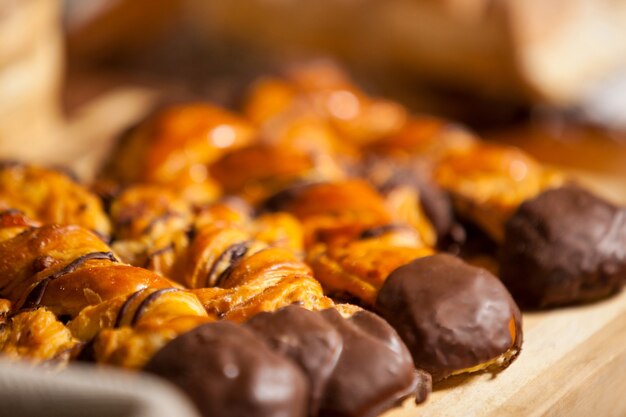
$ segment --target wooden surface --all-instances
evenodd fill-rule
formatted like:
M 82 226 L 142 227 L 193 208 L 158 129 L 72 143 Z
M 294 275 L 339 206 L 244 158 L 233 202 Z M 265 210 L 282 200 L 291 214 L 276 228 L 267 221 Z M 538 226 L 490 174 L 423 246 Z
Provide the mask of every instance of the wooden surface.
M 616 297 L 589 305 L 559 309 L 547 312 L 524 313 L 524 342 L 522 354 L 506 371 L 494 376 L 487 374 L 453 378 L 438 386 L 426 404 L 417 407 L 409 400 L 400 408 L 386 413 L 384 417 L 426 416 L 430 417 L 459 416 L 503 417 L 510 416 L 626 417 L 626 291 Z M 116 89 L 100 95 L 74 113 L 67 127 L 62 147 L 50 159 L 55 163 L 63 163 L 71 166 L 85 179 L 91 178 L 111 147 L 113 137 L 148 111 L 160 94 L 151 88 L 129 87 Z M 626 203 L 626 187 L 621 179 L 604 175 L 595 175 L 583 171 L 574 173 L 600 193 L 614 200 Z

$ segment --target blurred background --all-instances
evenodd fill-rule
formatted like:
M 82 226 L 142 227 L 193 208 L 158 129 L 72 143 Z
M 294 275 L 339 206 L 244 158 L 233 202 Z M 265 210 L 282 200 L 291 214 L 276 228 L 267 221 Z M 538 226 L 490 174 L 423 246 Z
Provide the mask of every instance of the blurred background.
M 396 99 L 414 111 L 431 113 L 467 123 L 488 139 L 505 141 L 523 147 L 543 161 L 621 178 L 626 172 L 626 0 L 191 0 L 0 0 L 0 156 L 72 165 L 81 174 L 89 176 L 119 133 L 161 103 L 190 99 L 208 99 L 235 108 L 247 84 L 259 75 L 279 71 L 288 64 L 328 58 L 348 70 L 367 92 Z

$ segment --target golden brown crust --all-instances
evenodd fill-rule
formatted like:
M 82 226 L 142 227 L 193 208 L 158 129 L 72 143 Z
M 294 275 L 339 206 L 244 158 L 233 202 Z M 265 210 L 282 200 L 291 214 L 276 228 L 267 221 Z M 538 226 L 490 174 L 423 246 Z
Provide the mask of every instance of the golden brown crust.
M 365 229 L 372 227 L 390 223 L 392 219 L 381 196 L 365 182 L 358 180 L 347 180 L 339 182 L 314 184 L 295 191 L 294 196 L 280 203 L 280 208 L 292 214 L 302 222 L 304 229 L 306 247 L 310 247 L 316 243 L 341 244 L 354 239 Z
M 102 331 L 94 343 L 94 355 L 97 362 L 110 365 L 136 369 L 140 368 L 160 349 L 168 342 L 177 336 L 212 320 L 205 316 L 180 316 L 163 323 L 152 323 L 142 324 L 134 328 L 124 327 L 117 329 L 107 328 Z
M 0 165 L 0 211 L 11 210 L 18 210 L 24 213 L 30 219 L 48 224 L 79 225 L 95 232 L 106 239 L 110 234 L 110 225 L 99 199 L 63 173 L 34 166 L 14 163 L 5 163 Z
M 465 151 L 449 155 L 438 164 L 435 173 L 435 178 L 440 185 L 451 193 L 457 211 L 483 228 L 496 241 L 502 241 L 504 223 L 516 208 L 524 201 L 537 195 L 545 189 L 561 185 L 565 179 L 560 173 L 544 167 L 517 148 L 488 144 L 475 146 Z
M 103 254 L 103 257 L 111 257 L 110 248 L 95 235 L 85 229 L 75 226 L 58 226 L 55 225 L 29 229 L 11 239 L 0 242 L 0 293 L 14 302 L 17 308 L 21 307 L 31 292 L 40 282 L 54 276 L 79 258 L 92 254 Z M 84 267 L 92 264 L 98 260 L 85 259 Z
M 208 104 L 192 103 L 163 109 L 135 128 L 121 143 L 108 171 L 110 177 L 123 183 L 142 182 L 149 182 L 169 185 L 183 191 L 184 195 L 191 200 L 198 202 L 212 201 L 220 192 L 219 187 L 210 177 L 206 167 L 225 152 L 249 144 L 255 130 L 244 120 L 220 108 Z
M 346 74 L 333 65 L 326 63 L 314 65 L 292 67 L 283 79 L 266 79 L 254 86 L 248 98 L 244 111 L 251 119 L 260 124 L 276 123 L 277 119 L 287 116 L 291 123 L 305 117 L 315 116 L 329 125 L 342 138 L 357 146 L 363 145 L 395 131 L 401 127 L 407 117 L 405 109 L 397 103 L 369 96 L 355 86 Z
M 367 305 L 373 305 L 379 290 L 391 272 L 397 268 L 417 258 L 434 254 L 432 249 L 418 245 L 405 246 L 400 244 L 395 244 L 383 238 L 371 238 L 373 239 L 357 240 L 341 246 L 335 245 L 318 245 L 308 252 L 308 261 L 312 268 L 316 278 L 320 281 L 327 293 L 340 296 L 347 294 L 353 297 L 357 297 L 359 301 Z
M 259 143 L 229 153 L 213 164 L 210 168 L 211 175 L 220 183 L 226 193 L 239 195 L 252 204 L 255 205 L 263 201 L 269 196 L 296 182 L 306 182 L 335 179 L 344 176 L 339 167 L 324 158 L 320 158 L 313 154 L 289 147 L 275 146 Z
M 6 323 L 0 325 L 0 353 L 9 357 L 17 359 L 26 359 L 33 362 L 54 361 L 61 365 L 65 363 L 78 352 L 80 346 L 78 340 L 74 338 L 69 330 L 58 320 L 52 312 L 42 308 L 31 311 L 21 312 L 8 319 Z
M 101 330 L 108 328 L 132 327 L 147 323 L 151 323 L 156 326 L 179 316 L 186 316 L 209 317 L 203 306 L 195 295 L 191 292 L 176 288 L 168 287 L 159 288 L 155 287 L 146 287 L 135 292 L 119 296 L 85 308 L 73 320 L 68 323 L 68 327 L 76 338 L 83 341 L 89 341 L 96 337 Z
M 319 310 L 333 306 L 332 301 L 325 296 L 319 282 L 315 280 L 309 267 L 290 252 L 279 248 L 267 248 L 240 260 L 233 268 L 218 288 L 204 288 L 193 290 L 209 313 L 224 319 L 236 321 L 242 321 L 262 311 L 272 311 L 284 306 L 296 303 L 308 309 Z

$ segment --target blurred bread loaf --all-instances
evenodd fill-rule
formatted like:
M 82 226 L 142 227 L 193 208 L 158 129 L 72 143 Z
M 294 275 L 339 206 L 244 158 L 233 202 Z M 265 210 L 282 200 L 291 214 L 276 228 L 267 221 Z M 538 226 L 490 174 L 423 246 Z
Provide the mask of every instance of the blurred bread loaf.
M 58 99 L 62 73 L 62 42 L 59 15 L 59 2 L 55 0 L 0 0 L 0 157 L 5 158 L 39 159 L 44 156 L 48 147 L 54 146 L 54 137 L 57 133 L 59 118 L 59 106 Z
M 502 96 L 561 105 L 575 103 L 612 73 L 626 66 L 626 2 L 611 0 L 358 0 L 275 1 L 260 0 L 190 0 L 190 15 L 199 30 L 212 38 L 225 36 L 254 43 L 267 51 L 284 56 L 304 49 L 335 53 L 353 62 L 397 71 L 432 82 L 494 96 Z

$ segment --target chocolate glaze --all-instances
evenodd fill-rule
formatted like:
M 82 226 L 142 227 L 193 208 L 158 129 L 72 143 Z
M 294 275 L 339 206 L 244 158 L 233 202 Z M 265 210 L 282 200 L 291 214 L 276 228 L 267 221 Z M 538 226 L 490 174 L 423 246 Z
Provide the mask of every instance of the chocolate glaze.
M 112 252 L 92 252 L 81 256 L 76 259 L 60 270 L 46 277 L 37 283 L 29 292 L 21 308 L 26 309 L 30 309 L 38 307 L 45 293 L 46 289 L 50 282 L 62 276 L 73 272 L 83 264 L 88 261 L 94 259 L 107 259 L 113 262 L 117 262 L 117 260 Z M 40 258 L 34 260 L 38 263 Z
M 442 241 L 438 243 L 439 250 L 445 252 L 458 256 L 462 259 L 470 261 L 474 258 L 479 257 L 486 257 L 493 258 L 495 263 L 498 257 L 499 247 L 498 243 L 481 228 L 472 221 L 461 216 L 457 216 L 457 221 L 452 227 L 446 238 Z
M 416 174 L 415 170 L 408 169 L 400 171 L 380 188 L 382 192 L 389 191 L 396 187 L 404 185 L 412 187 L 418 191 L 420 204 L 426 216 L 431 223 L 437 233 L 438 241 L 444 238 L 449 232 L 453 224 L 453 213 L 451 200 L 448 194 L 441 189 L 430 180 L 423 178 L 423 175 Z
M 294 361 L 304 372 L 309 381 L 309 415 L 315 417 L 318 413 L 321 399 L 325 391 L 329 379 L 336 365 L 343 348 L 343 340 L 341 334 L 317 312 L 313 312 L 297 306 L 289 306 L 273 312 L 257 314 L 245 324 L 257 333 L 272 349 Z
M 141 318 L 151 304 L 155 301 L 162 295 L 166 293 L 176 292 L 180 290 L 176 288 L 163 288 L 155 291 L 148 295 L 139 305 L 136 309 L 130 324 L 131 326 L 135 326 Z
M 307 396 L 307 381 L 301 370 L 289 360 L 271 351 L 250 329 L 228 322 L 216 322 L 200 326 L 174 339 L 154 355 L 144 369 L 165 378 L 183 390 L 193 401 L 204 417 L 235 417 L 248 416 L 263 417 L 286 416 L 301 417 L 306 416 Z
M 522 342 L 521 317 L 519 309 L 506 289 L 499 280 L 486 270 L 470 266 L 454 256 L 439 254 L 418 259 L 393 271 L 379 292 L 374 309 L 394 327 L 411 351 L 415 365 L 431 373 L 436 382 L 455 372 L 476 366 L 498 357 L 513 348 L 512 354 L 518 352 Z
M 116 328 L 120 327 L 123 319 L 126 314 L 132 303 L 145 289 L 141 289 L 133 293 L 127 298 L 118 311 L 116 319 L 114 326 Z
M 275 193 L 267 198 L 260 206 L 259 211 L 261 213 L 269 211 L 271 212 L 278 211 L 285 211 L 290 203 L 310 186 L 317 184 L 320 182 L 308 181 L 302 181 L 300 182 L 295 182 L 288 187 Z
M 262 313 L 249 320 L 246 325 L 254 330 L 271 348 L 294 361 L 303 369 L 309 380 L 309 416 L 375 416 L 413 394 L 417 394 L 419 402 L 424 401 L 431 388 L 430 374 L 415 370 L 410 354 L 397 334 L 386 322 L 374 314 L 361 310 L 346 320 L 334 308 L 315 313 L 296 306 L 289 306 L 270 313 Z
M 378 155 L 368 155 L 357 174 L 373 183 L 381 193 L 385 194 L 398 187 L 405 186 L 411 187 L 418 192 L 421 206 L 426 216 L 433 226 L 437 234 L 438 241 L 444 238 L 448 233 L 453 224 L 453 211 L 450 197 L 443 189 L 439 188 L 430 177 L 431 168 L 415 162 L 404 162 L 394 158 L 383 157 Z
M 229 274 L 232 269 L 232 266 L 238 262 L 248 251 L 250 243 L 246 241 L 234 244 L 225 249 L 213 264 L 207 275 L 206 287 L 212 287 L 219 286 Z M 217 274 L 217 268 L 222 262 L 228 260 L 229 266 L 219 274 Z
M 359 236 L 359 239 L 366 239 L 378 237 L 390 232 L 406 230 L 415 232 L 415 229 L 405 224 L 392 223 L 373 227 L 363 230 Z
M 621 289 L 626 281 L 626 210 L 616 206 L 575 185 L 546 191 L 537 197 L 522 204 L 505 225 L 505 238 L 501 254 L 501 278 L 521 305 L 531 307 L 545 307 L 594 300 L 611 294 Z
M 343 337 L 343 348 L 333 372 L 327 383 L 326 389 L 320 405 L 320 416 L 347 416 L 362 417 L 375 416 L 392 407 L 416 392 L 417 388 L 429 387 L 429 381 L 423 373 L 415 371 L 410 354 L 398 335 L 384 320 L 372 313 L 363 310 L 356 313 L 348 319 L 344 319 L 335 309 L 328 309 L 320 313 Z

